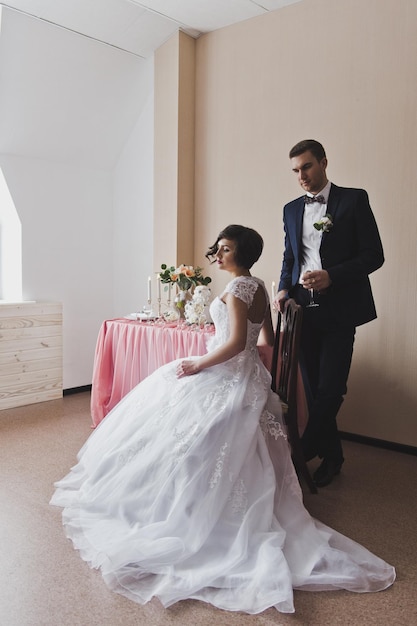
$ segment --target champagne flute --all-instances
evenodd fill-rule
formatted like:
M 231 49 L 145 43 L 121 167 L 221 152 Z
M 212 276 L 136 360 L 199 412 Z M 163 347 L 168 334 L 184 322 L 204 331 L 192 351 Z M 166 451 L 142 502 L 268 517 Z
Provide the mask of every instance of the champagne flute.
M 308 308 L 318 307 L 319 305 L 316 301 L 315 303 L 314 294 L 314 289 L 312 288 L 309 289 L 310 297 L 309 304 L 305 306 Z M 312 270 L 309 269 L 305 271 L 306 274 L 311 272 Z

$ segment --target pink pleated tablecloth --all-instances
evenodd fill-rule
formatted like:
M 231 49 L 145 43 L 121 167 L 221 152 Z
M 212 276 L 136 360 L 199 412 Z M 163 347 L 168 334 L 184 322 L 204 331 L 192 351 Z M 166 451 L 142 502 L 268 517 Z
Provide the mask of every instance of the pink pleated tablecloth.
M 115 405 L 142 380 L 161 366 L 178 358 L 202 355 L 206 353 L 206 341 L 215 332 L 212 325 L 199 329 L 182 324 L 154 323 L 123 319 L 105 320 L 100 329 L 96 346 L 93 373 L 91 403 L 92 427 L 96 427 Z

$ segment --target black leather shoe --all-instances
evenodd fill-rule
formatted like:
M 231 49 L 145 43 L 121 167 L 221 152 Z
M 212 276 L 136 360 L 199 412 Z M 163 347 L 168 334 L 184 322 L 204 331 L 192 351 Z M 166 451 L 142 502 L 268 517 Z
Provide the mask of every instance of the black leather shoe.
M 332 482 L 334 477 L 340 473 L 343 462 L 336 462 L 330 459 L 324 459 L 318 469 L 314 472 L 313 477 L 314 482 L 317 487 L 324 487 L 328 485 Z

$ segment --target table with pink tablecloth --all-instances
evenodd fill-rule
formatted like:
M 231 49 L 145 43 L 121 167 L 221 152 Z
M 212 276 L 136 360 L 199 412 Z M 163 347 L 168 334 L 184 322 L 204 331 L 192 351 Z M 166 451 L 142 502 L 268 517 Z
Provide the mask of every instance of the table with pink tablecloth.
M 92 420 L 94 428 L 122 398 L 142 380 L 162 365 L 176 359 L 194 355 L 198 356 L 206 353 L 206 341 L 214 332 L 213 326 L 198 329 L 185 325 L 136 321 L 122 318 L 104 321 L 100 329 L 97 341 L 94 363 L 92 386 L 91 405 Z
M 178 358 L 205 355 L 207 339 L 214 334 L 214 326 L 210 325 L 200 329 L 184 324 L 152 323 L 122 318 L 104 321 L 100 329 L 96 346 L 93 373 L 91 399 L 91 412 L 93 428 L 97 426 L 116 404 L 141 381 L 161 366 Z M 306 406 L 300 375 L 299 378 L 298 407 L 300 428 L 305 425 L 306 415 Z M 272 349 L 268 346 L 258 346 L 260 357 L 270 371 L 272 358 Z

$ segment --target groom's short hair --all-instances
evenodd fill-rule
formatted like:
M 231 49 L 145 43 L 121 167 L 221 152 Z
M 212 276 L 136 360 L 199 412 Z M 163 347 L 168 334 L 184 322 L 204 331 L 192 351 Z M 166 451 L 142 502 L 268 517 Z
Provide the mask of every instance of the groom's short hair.
M 299 141 L 290 151 L 289 154 L 289 159 L 299 155 L 305 153 L 303 152 L 309 151 L 315 156 L 318 161 L 320 161 L 324 158 L 326 158 L 326 154 L 324 148 L 321 143 L 315 140 L 311 139 Z

